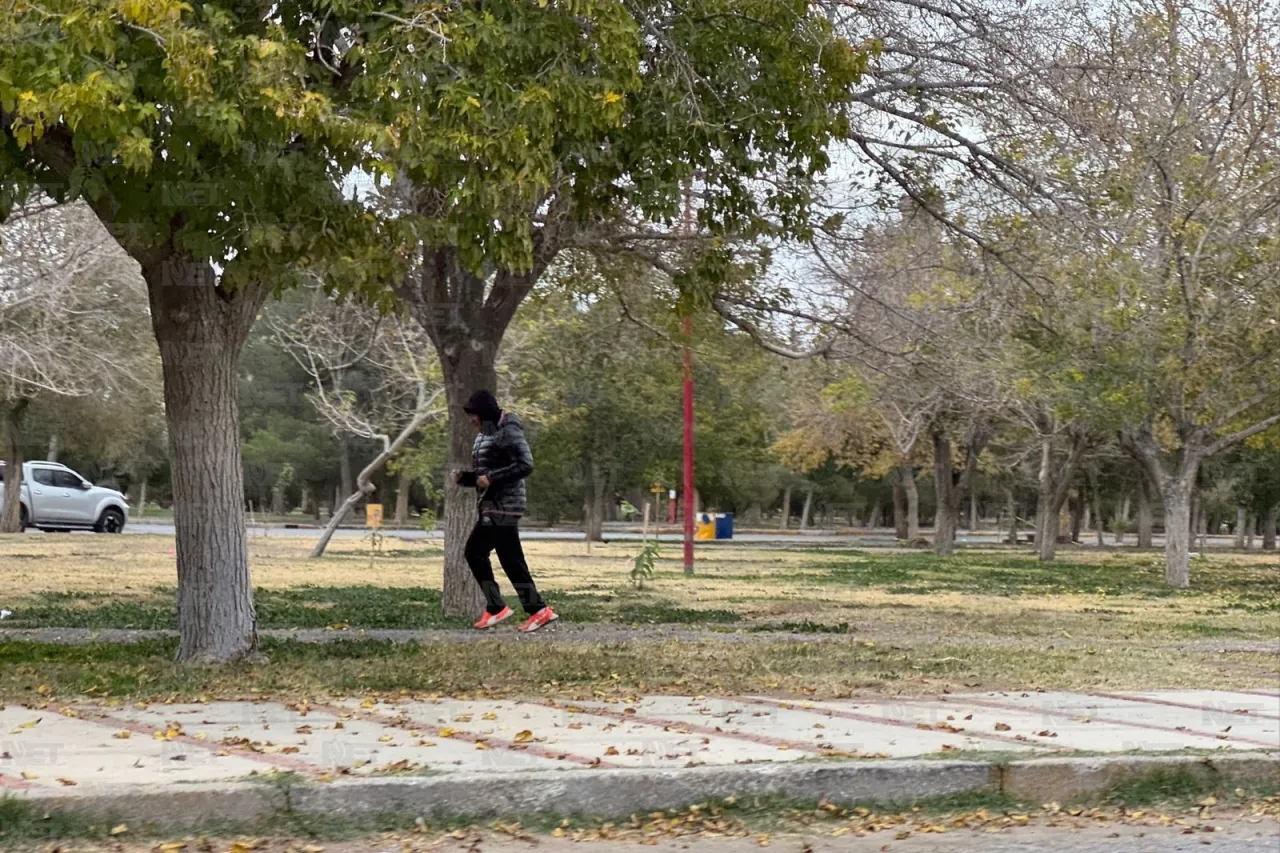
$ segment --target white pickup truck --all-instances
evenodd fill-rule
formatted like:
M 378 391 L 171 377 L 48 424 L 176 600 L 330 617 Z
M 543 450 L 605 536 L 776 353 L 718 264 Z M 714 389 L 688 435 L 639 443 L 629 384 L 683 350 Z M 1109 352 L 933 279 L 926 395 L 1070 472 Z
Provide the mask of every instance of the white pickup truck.
M 34 461 L 23 464 L 21 499 L 22 528 L 32 527 L 51 532 L 63 532 L 76 529 L 92 530 L 102 533 L 121 533 L 127 523 L 129 510 L 126 498 L 119 491 L 95 486 L 70 468 L 57 463 Z M 4 493 L 4 463 L 0 461 L 0 501 Z

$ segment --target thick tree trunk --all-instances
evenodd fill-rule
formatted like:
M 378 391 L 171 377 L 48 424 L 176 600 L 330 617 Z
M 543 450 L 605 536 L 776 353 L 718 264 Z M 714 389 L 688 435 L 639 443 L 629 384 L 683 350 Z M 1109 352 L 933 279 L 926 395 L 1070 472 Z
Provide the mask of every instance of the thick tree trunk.
M 23 467 L 25 460 L 23 454 L 23 428 L 29 400 L 22 398 L 6 406 L 5 423 L 5 460 L 3 505 L 0 509 L 0 533 L 14 533 L 21 532 L 21 496 L 23 480 Z
M 786 486 L 784 490 L 782 507 L 780 528 L 784 530 L 789 529 L 789 522 L 791 511 L 792 486 Z
M 1245 548 L 1246 530 L 1249 519 L 1247 508 L 1242 505 L 1238 505 L 1237 509 L 1234 533 L 1234 548 L 1241 549 Z
M 147 503 L 147 481 L 144 477 L 140 482 L 139 488 L 138 503 L 136 509 L 133 514 L 135 518 L 142 518 L 145 514 Z
M 1270 508 L 1263 517 L 1262 526 L 1262 550 L 1267 551 L 1277 551 L 1277 536 L 1278 518 L 1280 518 L 1280 505 Z
M 878 528 L 882 525 L 883 517 L 883 502 L 880 497 L 876 497 L 870 509 L 866 523 L 866 527 L 873 530 Z
M 1257 519 L 1254 513 L 1251 511 L 1247 513 L 1245 530 L 1246 534 L 1245 548 L 1251 551 L 1254 547 L 1257 525 Z
M 1192 526 L 1191 511 L 1194 474 L 1189 482 L 1171 479 L 1162 497 L 1165 508 L 1166 568 L 1165 583 L 1178 588 L 1189 587 L 1189 562 Z
M 976 532 L 978 528 L 978 518 L 979 514 L 978 507 L 978 503 L 976 495 L 971 494 L 969 500 L 969 529 L 970 533 Z
M 59 438 L 56 431 L 49 436 L 46 460 L 50 462 L 57 462 L 59 455 Z
M 805 500 L 803 506 L 800 528 L 802 530 L 809 529 L 811 521 L 811 513 L 814 490 L 810 488 L 806 491 Z
M 395 514 L 395 522 L 398 527 L 405 527 L 408 521 L 410 493 L 413 481 L 407 472 L 401 470 L 398 480 Z
M 212 266 L 175 253 L 143 268 L 149 294 L 153 328 L 161 356 L 169 440 L 176 536 L 179 661 L 225 662 L 245 658 L 257 649 L 256 620 L 247 551 L 237 389 L 237 363 L 253 322 L 270 289 L 255 284 L 229 292 L 218 285 Z
M 1080 529 L 1083 533 L 1092 530 L 1093 522 L 1093 517 L 1092 506 L 1088 499 L 1082 495 L 1080 499 L 1083 507 Z
M 907 522 L 907 508 L 905 491 L 903 487 L 901 469 L 895 471 L 892 484 L 893 516 L 895 535 L 898 540 L 906 540 L 908 531 Z
M 953 554 L 957 523 L 957 498 L 950 439 L 943 433 L 938 431 L 933 434 L 935 467 L 934 475 L 936 506 L 934 528 L 934 552 L 941 556 L 949 556 Z
M 1084 520 L 1087 510 L 1083 494 L 1078 491 L 1068 500 L 1071 511 L 1070 524 L 1071 543 L 1079 544 Z
M 475 617 L 483 608 L 483 596 L 471 573 L 464 556 L 465 544 L 476 522 L 476 494 L 474 489 L 458 487 L 455 483 L 451 472 L 470 469 L 472 465 L 472 450 L 476 434 L 461 409 L 473 392 L 483 389 L 496 393 L 497 380 L 494 365 L 496 346 L 468 342 L 442 348 L 440 353 L 448 405 L 449 459 L 445 481 L 445 503 L 444 522 L 445 562 L 442 601 L 444 612 L 452 616 Z
M 899 468 L 906 500 L 906 538 L 908 542 L 915 543 L 920 537 L 919 494 L 914 469 L 910 462 L 904 462 Z

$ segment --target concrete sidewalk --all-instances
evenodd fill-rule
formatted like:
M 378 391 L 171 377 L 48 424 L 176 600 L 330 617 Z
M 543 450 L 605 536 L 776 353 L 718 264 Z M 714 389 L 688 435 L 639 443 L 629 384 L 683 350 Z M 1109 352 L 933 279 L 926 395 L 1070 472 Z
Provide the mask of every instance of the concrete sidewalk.
M 988 693 L 922 698 L 892 697 L 809 702 L 765 697 L 636 697 L 630 701 L 491 701 L 352 698 L 329 703 L 227 702 L 140 705 L 54 704 L 40 709 L 12 706 L 0 710 L 0 790 L 11 795 L 84 806 L 108 802 L 146 812 L 166 801 L 161 792 L 208 805 L 219 797 L 262 797 L 270 778 L 301 785 L 327 811 L 343 809 L 345 796 L 374 807 L 398 790 L 457 808 L 506 779 L 511 791 L 489 802 L 522 809 L 583 810 L 588 799 L 598 813 L 642 807 L 636 791 L 661 788 L 644 802 L 744 789 L 786 792 L 848 792 L 855 775 L 867 790 L 909 798 L 989 786 L 993 767 L 1018 759 L 1088 755 L 1087 767 L 1109 779 L 1105 754 L 1213 754 L 1273 753 L 1263 759 L 1272 774 L 1280 765 L 1280 689 L 1235 692 L 1197 691 L 1135 693 Z

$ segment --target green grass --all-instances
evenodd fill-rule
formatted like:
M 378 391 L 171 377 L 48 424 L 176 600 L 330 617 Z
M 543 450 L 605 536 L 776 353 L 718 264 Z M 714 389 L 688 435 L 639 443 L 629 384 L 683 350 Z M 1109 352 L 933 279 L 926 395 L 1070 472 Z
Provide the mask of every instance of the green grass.
M 391 588 L 364 585 L 341 587 L 306 586 L 287 589 L 255 589 L 255 603 L 260 629 L 321 629 L 338 624 L 367 629 L 401 629 L 466 628 L 471 621 L 443 616 L 440 590 L 429 588 Z M 107 629 L 176 630 L 176 590 L 161 587 L 145 597 L 120 600 L 93 593 L 44 592 L 26 602 L 20 601 L 7 604 L 15 612 L 5 627 L 22 628 L 41 627 Z M 557 593 L 548 596 L 564 619 L 578 623 L 698 624 L 738 622 L 739 616 L 730 610 L 701 610 L 657 602 L 628 589 L 613 592 L 605 591 Z

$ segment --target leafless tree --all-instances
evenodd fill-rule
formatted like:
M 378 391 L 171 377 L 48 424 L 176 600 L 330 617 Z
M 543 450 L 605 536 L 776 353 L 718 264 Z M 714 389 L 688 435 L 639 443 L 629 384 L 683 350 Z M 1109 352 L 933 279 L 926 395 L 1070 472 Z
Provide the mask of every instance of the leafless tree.
M 295 317 L 274 313 L 269 321 L 277 342 L 288 351 L 311 378 L 311 399 L 318 413 L 330 423 L 338 434 L 377 441 L 381 447 L 377 455 L 358 473 L 355 490 L 336 508 L 310 556 L 321 558 L 330 539 L 352 508 L 375 490 L 371 478 L 410 441 L 426 422 L 446 414 L 439 363 L 433 354 L 429 340 L 418 325 L 396 314 L 382 314 L 377 308 L 353 300 L 337 301 L 316 288 L 306 294 Z M 372 381 L 361 394 L 344 385 L 344 378 L 356 369 Z
M 23 458 L 23 427 L 26 409 L 37 397 L 128 397 L 121 392 L 154 386 L 159 356 L 148 332 L 149 318 L 145 288 L 136 263 L 123 253 L 86 204 L 53 205 L 38 197 L 20 208 L 0 230 L 0 400 L 6 423 L 6 486 L 0 518 L 1 532 L 15 532 L 21 528 L 19 499 Z

